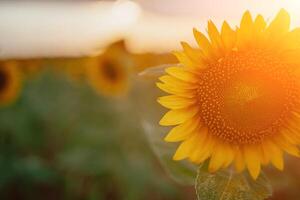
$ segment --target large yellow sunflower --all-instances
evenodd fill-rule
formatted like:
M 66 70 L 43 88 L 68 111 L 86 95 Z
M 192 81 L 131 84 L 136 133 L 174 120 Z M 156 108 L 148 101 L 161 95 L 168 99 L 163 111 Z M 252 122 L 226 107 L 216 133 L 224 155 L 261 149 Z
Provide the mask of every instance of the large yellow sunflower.
M 21 74 L 18 68 L 14 62 L 7 61 L 5 62 L 0 62 L 0 106 L 3 106 L 8 104 L 14 101 L 18 96 L 20 92 L 21 84 Z
M 209 171 L 214 172 L 221 168 L 225 168 L 233 164 L 238 172 L 247 168 L 253 178 L 257 178 L 263 165 L 271 163 L 277 168 L 282 170 L 284 165 L 283 156 L 284 151 L 295 156 L 299 156 L 298 146 L 300 139 L 300 28 L 290 30 L 290 16 L 285 10 L 281 10 L 272 22 L 268 25 L 260 14 L 253 19 L 248 11 L 244 14 L 239 27 L 233 29 L 224 21 L 220 33 L 212 21 L 208 22 L 208 37 L 194 29 L 194 35 L 200 49 L 191 48 L 187 43 L 182 43 L 184 52 L 174 52 L 182 65 L 166 68 L 167 75 L 162 76 L 156 86 L 171 95 L 159 97 L 158 102 L 170 110 L 161 119 L 160 124 L 164 126 L 174 126 L 164 140 L 171 142 L 182 142 L 174 155 L 174 160 L 188 159 L 195 163 L 201 163 L 209 159 Z

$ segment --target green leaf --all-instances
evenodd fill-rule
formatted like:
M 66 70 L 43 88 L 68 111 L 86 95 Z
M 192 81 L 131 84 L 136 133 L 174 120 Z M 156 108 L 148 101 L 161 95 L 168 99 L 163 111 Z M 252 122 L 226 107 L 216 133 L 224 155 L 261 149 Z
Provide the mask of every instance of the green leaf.
M 157 156 L 160 162 L 166 171 L 172 179 L 181 184 L 186 185 L 194 185 L 194 181 L 197 174 L 197 167 L 193 164 L 186 161 L 174 161 L 172 158 L 175 151 L 176 151 L 177 145 L 168 143 L 163 140 L 163 137 L 167 131 L 163 128 L 158 126 L 154 126 L 145 122 L 143 124 L 144 128 L 151 147 L 154 152 Z
M 241 173 L 237 173 L 230 169 L 225 170 L 221 170 L 213 174 L 208 172 L 207 171 L 207 165 L 199 168 L 195 186 L 198 200 L 262 200 L 270 197 L 272 193 L 272 189 L 270 184 L 268 180 L 265 175 L 261 173 L 257 180 L 253 180 L 247 172 Z
M 147 77 L 151 77 L 158 78 L 158 77 L 163 75 L 164 73 L 165 75 L 165 69 L 172 66 L 183 66 L 180 64 L 164 64 L 162 65 L 156 66 L 148 68 L 138 74 L 140 76 L 144 78 Z
M 136 85 L 135 92 L 133 101 L 137 101 L 134 104 L 137 108 L 139 115 L 139 119 L 141 119 L 141 124 L 151 148 L 158 158 L 161 164 L 169 175 L 177 182 L 184 185 L 194 185 L 194 181 L 197 174 L 197 166 L 193 164 L 186 161 L 174 161 L 172 158 L 177 148 L 178 143 L 169 143 L 164 141 L 164 137 L 166 136 L 170 129 L 171 128 L 160 126 L 158 122 L 163 115 L 166 110 L 162 106 L 158 104 L 156 98 L 160 96 L 165 94 L 155 86 L 156 77 L 155 79 L 141 79 Z M 156 68 L 159 72 L 163 67 L 157 67 L 152 70 L 156 71 Z M 147 91 L 146 93 L 142 91 Z

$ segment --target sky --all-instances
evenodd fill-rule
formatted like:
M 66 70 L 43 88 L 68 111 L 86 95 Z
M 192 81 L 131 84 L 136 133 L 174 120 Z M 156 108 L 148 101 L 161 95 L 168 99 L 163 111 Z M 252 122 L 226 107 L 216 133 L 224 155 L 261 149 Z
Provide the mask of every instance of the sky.
M 0 58 L 21 58 L 44 57 L 73 57 L 97 54 L 114 41 L 124 39 L 129 50 L 136 53 L 153 52 L 160 53 L 180 49 L 180 41 L 187 41 L 195 45 L 192 33 L 193 26 L 205 32 L 207 20 L 212 19 L 219 27 L 225 19 L 234 27 L 238 24 L 244 11 L 249 9 L 253 14 L 261 13 L 269 20 L 278 12 L 280 8 L 284 8 L 291 14 L 293 27 L 300 26 L 300 0 L 294 0 L 178 0 L 135 0 L 136 3 L 123 0 L 119 2 L 108 1 L 56 2 L 15 2 L 0 2 Z
M 165 1 L 157 0 L 136 0 L 141 6 L 147 10 L 165 14 L 173 15 L 192 16 L 200 18 L 214 17 L 237 17 L 245 11 L 243 10 L 249 10 L 254 12 L 265 13 L 269 14 L 281 8 L 285 8 L 289 10 L 293 15 L 299 15 L 300 0 L 186 0 L 163 0 Z
M 24 2 L 10 1 L 0 2 L 0 58 L 23 58 L 46 57 L 74 57 L 95 54 L 102 51 L 110 43 L 123 38 L 125 33 L 137 20 L 140 10 L 138 6 L 131 2 L 120 2 L 120 3 L 92 1 L 80 2 L 61 2 L 57 1 L 33 2 L 26 1 Z
M 137 24 L 132 31 L 127 43 L 131 51 L 138 52 L 152 51 L 155 52 L 165 52 L 180 49 L 180 41 L 187 41 L 195 46 L 197 46 L 193 38 L 192 31 L 193 27 L 198 28 L 201 32 L 206 32 L 207 20 L 213 20 L 219 28 L 224 20 L 228 21 L 231 26 L 234 27 L 238 25 L 243 14 L 247 9 L 254 15 L 261 14 L 269 21 L 275 16 L 278 11 L 282 8 L 286 9 L 290 14 L 292 19 L 292 27 L 300 26 L 300 0 L 205 0 L 148 0 L 138 0 L 144 11 Z

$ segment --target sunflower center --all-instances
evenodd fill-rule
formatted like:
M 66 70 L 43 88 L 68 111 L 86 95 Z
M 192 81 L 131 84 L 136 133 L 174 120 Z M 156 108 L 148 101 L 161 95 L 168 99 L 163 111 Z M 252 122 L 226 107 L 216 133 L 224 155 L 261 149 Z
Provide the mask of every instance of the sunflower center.
M 4 71 L 6 70 L 0 69 L 0 91 L 2 91 L 6 88 L 8 81 L 7 73 Z
M 112 63 L 109 61 L 105 61 L 101 67 L 103 75 L 109 80 L 112 81 L 114 81 L 118 79 L 118 72 L 116 68 L 113 63 Z
M 199 84 L 199 102 L 202 120 L 209 128 L 212 134 L 229 142 L 239 144 L 251 144 L 261 142 L 264 138 L 276 134 L 288 119 L 291 115 L 296 103 L 296 98 L 298 93 L 295 80 L 287 69 L 290 69 L 276 56 L 268 53 L 257 51 L 250 51 L 248 52 L 235 52 L 209 67 L 201 76 L 201 80 Z

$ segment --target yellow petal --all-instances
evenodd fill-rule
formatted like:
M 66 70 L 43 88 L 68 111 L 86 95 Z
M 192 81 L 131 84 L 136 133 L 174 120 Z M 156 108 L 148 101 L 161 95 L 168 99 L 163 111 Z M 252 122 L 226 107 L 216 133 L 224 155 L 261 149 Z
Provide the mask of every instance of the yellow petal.
M 159 80 L 168 85 L 175 87 L 177 87 L 185 89 L 197 89 L 198 85 L 196 84 L 186 82 L 169 75 L 164 75 L 159 78 Z
M 170 67 L 165 70 L 169 75 L 170 75 L 184 81 L 193 83 L 197 83 L 199 80 L 198 76 L 195 74 L 186 70 L 184 69 L 186 68 L 180 67 Z
M 267 25 L 264 19 L 261 15 L 258 15 L 255 20 L 254 22 L 253 33 L 253 38 L 255 41 L 256 45 L 258 45 L 258 43 L 261 47 L 262 46 L 265 40 L 264 39 L 264 32 L 266 28 L 266 24 Z
M 190 159 L 193 163 L 200 164 L 202 163 L 210 157 L 212 152 L 212 149 L 208 148 L 205 149 L 205 150 L 194 152 L 194 153 L 190 158 Z M 210 144 L 213 145 L 213 143 Z
M 229 166 L 234 160 L 235 154 L 233 149 L 230 145 L 226 144 L 225 149 L 226 155 L 226 159 L 223 166 L 221 167 L 225 168 Z
M 264 149 L 264 145 L 261 145 L 258 147 L 261 152 L 261 156 L 260 157 L 262 165 L 266 165 L 270 163 L 270 156 L 268 151 L 265 147 Z
M 173 54 L 175 55 L 179 62 L 183 64 L 183 65 L 192 69 L 195 69 L 200 68 L 200 64 L 196 62 L 195 62 L 188 57 L 184 52 L 174 51 Z
M 234 151 L 236 151 L 235 154 L 235 159 L 234 157 L 235 163 L 235 167 L 237 172 L 240 172 L 244 170 L 245 168 L 245 162 L 243 154 L 241 149 L 239 148 L 238 148 Z
M 295 117 L 294 119 L 290 120 L 290 122 L 286 130 L 283 130 L 282 136 L 286 137 L 287 141 L 288 141 L 292 144 L 299 145 L 300 143 L 300 131 L 299 126 L 300 120 L 299 116 L 295 116 L 299 114 L 294 113 Z
M 295 133 L 294 135 L 294 131 L 290 130 L 283 130 L 282 133 L 282 138 L 283 136 L 285 140 L 291 144 L 295 145 L 299 144 L 299 140 L 297 136 L 296 135 Z
M 253 26 L 253 22 L 252 17 L 249 11 L 246 11 L 243 16 L 240 24 L 240 29 L 244 31 L 247 31 L 252 30 Z
M 254 23 L 254 27 L 255 33 L 260 33 L 264 31 L 266 27 L 267 24 L 266 23 L 263 17 L 261 16 L 263 15 L 258 15 L 255 19 Z
M 264 147 L 270 156 L 271 161 L 272 163 L 277 169 L 282 170 L 283 170 L 284 166 L 283 158 L 283 154 L 281 150 L 274 144 L 272 142 L 266 141 L 265 140 L 264 145 L 263 143 Z
M 241 48 L 247 45 L 248 45 L 252 38 L 253 30 L 253 21 L 251 15 L 249 11 L 246 11 L 243 16 L 241 22 L 240 27 L 237 31 L 237 46 Z
M 296 143 L 298 146 L 300 143 L 300 134 L 299 129 L 296 129 L 299 127 L 295 128 L 297 127 L 292 127 L 290 130 L 290 134 L 288 134 L 289 136 L 293 138 L 295 144 Z
M 189 157 L 191 151 L 197 146 L 198 142 L 197 137 L 199 137 L 196 133 L 194 136 L 186 140 L 180 144 L 173 157 L 173 160 L 181 160 L 186 158 Z
M 217 144 L 213 152 L 212 153 L 211 158 L 210 160 L 208 169 L 210 173 L 213 173 L 220 169 L 222 165 L 223 165 L 225 161 L 224 156 L 221 150 L 219 148 L 221 147 L 218 145 Z
M 160 121 L 159 124 L 164 126 L 168 126 L 177 125 L 182 123 L 189 119 L 190 119 L 194 116 L 195 116 L 198 111 L 198 107 L 196 106 L 192 106 L 192 107 L 181 109 L 172 110 L 166 113 Z
M 164 139 L 168 142 L 176 142 L 184 140 L 196 133 L 196 135 L 198 130 L 199 132 L 199 128 L 201 125 L 198 119 L 197 118 L 193 118 L 189 120 L 188 120 L 185 122 L 171 129 L 171 130 L 168 134 Z
M 223 45 L 227 51 L 229 50 L 233 50 L 231 49 L 234 48 L 236 40 L 236 32 L 233 30 L 231 28 L 225 20 L 222 26 L 221 36 L 223 44 Z
M 200 68 L 203 64 L 203 53 L 200 49 L 196 49 L 192 48 L 189 44 L 185 42 L 181 42 L 181 44 L 183 48 L 186 55 L 194 62 L 200 65 L 199 66 Z
M 284 38 L 281 43 L 283 50 L 292 50 L 299 49 L 300 47 L 300 28 L 297 28 L 293 30 L 285 35 Z M 298 52 L 299 54 L 299 51 Z
M 288 32 L 289 31 L 290 23 L 290 17 L 288 13 L 283 9 L 281 9 L 275 18 L 270 24 L 266 31 L 270 39 L 273 40 L 277 39 Z
M 230 147 L 228 147 L 228 145 L 220 143 L 222 142 L 217 142 L 215 146 L 214 150 L 212 153 L 208 169 L 211 173 L 215 172 L 221 168 L 221 167 L 225 167 L 229 165 L 232 162 L 233 158 L 233 153 Z
M 199 144 L 196 149 L 192 152 L 191 151 L 190 159 L 192 162 L 200 164 L 210 157 L 213 151 L 214 145 L 215 147 L 215 142 L 212 137 L 208 134 L 207 129 L 208 128 L 202 128 L 199 135 L 200 136 L 198 140 L 199 140 Z
M 297 157 L 300 157 L 300 153 L 298 147 L 294 146 L 296 145 L 291 144 L 285 140 L 285 138 L 281 136 L 278 136 L 273 138 L 273 142 L 285 151 L 290 154 Z
M 257 179 L 258 176 L 260 172 L 261 166 L 260 157 L 259 153 L 256 148 L 256 147 L 248 145 L 243 148 L 244 152 L 244 158 L 249 172 L 253 179 Z
M 215 49 L 213 50 L 219 51 L 222 47 L 222 42 L 220 34 L 217 28 L 213 22 L 212 21 L 208 21 L 208 34 L 210 38 L 212 46 Z
M 157 101 L 163 106 L 170 109 L 180 109 L 184 108 L 189 107 L 196 103 L 196 100 L 193 98 L 186 98 L 175 95 L 169 95 L 167 96 L 159 97 Z
M 209 56 L 208 57 L 212 55 L 212 46 L 210 42 L 206 37 L 205 35 L 198 31 L 194 28 L 193 30 L 194 36 L 199 46 L 203 52 L 205 56 Z
M 170 94 L 174 94 L 180 96 L 188 98 L 192 98 L 195 97 L 196 93 L 194 90 L 189 90 L 176 87 L 173 87 L 169 85 L 162 83 L 158 82 L 157 84 L 156 82 L 157 87 L 165 92 Z
M 291 121 L 291 125 L 295 131 L 296 130 L 297 130 L 296 133 L 296 135 L 300 136 L 300 126 L 299 128 L 300 120 L 300 115 L 299 111 L 294 111 L 292 112 L 293 116 L 293 119 Z

